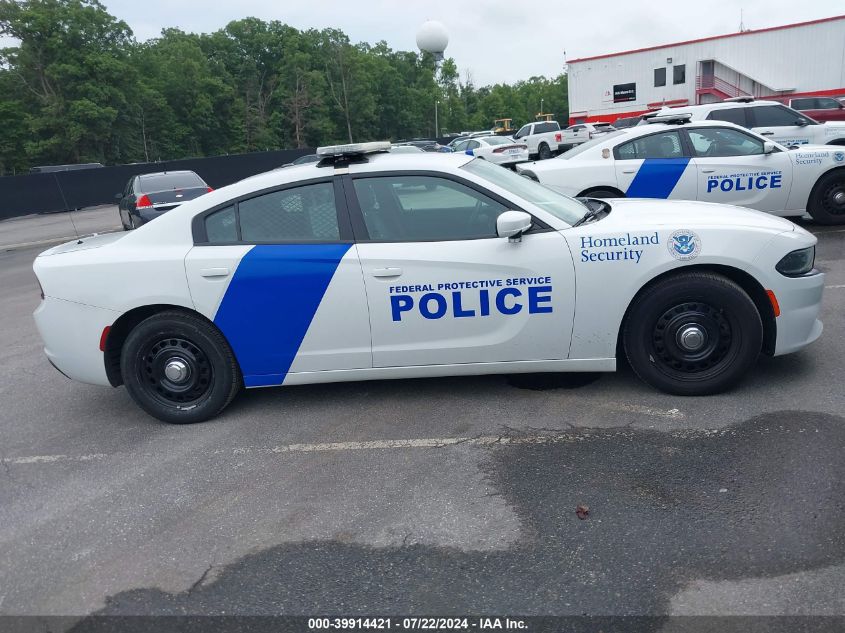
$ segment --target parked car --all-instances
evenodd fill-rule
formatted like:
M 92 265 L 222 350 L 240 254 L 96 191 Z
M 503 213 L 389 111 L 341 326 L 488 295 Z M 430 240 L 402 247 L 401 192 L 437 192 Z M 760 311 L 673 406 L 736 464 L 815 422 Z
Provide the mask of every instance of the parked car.
M 190 200 L 194 199 L 213 190 L 195 172 L 188 170 L 182 171 L 169 171 L 138 175 L 130 178 L 123 192 L 115 195 L 119 202 L 118 208 L 124 231 L 136 228 Z
M 642 120 L 642 116 L 634 116 L 632 117 L 623 117 L 615 120 L 611 125 L 616 129 L 626 129 L 638 125 Z
M 805 144 L 827 145 L 845 145 L 845 121 L 835 121 L 820 123 L 806 115 L 775 101 L 767 100 L 756 100 L 752 97 L 740 97 L 717 103 L 667 108 L 643 116 L 648 117 L 660 114 L 690 114 L 693 120 L 721 120 L 737 124 L 750 129 L 788 147 Z
M 524 143 L 517 143 L 511 137 L 503 136 L 487 136 L 468 139 L 456 145 L 453 151 L 466 153 L 499 165 L 508 166 L 529 160 L 528 146 Z
M 523 125 L 513 137 L 515 140 L 526 144 L 528 148 L 529 156 L 544 159 L 550 158 L 559 152 L 559 144 L 561 140 L 561 132 L 559 123 L 556 121 L 537 121 Z
M 395 145 L 391 145 L 390 152 L 393 153 L 409 153 L 416 154 L 423 153 L 423 150 L 416 146 L 412 145 Z
M 426 139 L 415 139 L 407 141 L 397 141 L 394 145 L 408 145 L 415 146 L 426 152 L 440 152 L 449 151 L 446 146 L 440 145 L 436 140 Z
M 818 122 L 837 121 L 845 121 L 845 105 L 840 98 L 825 96 L 802 96 L 800 97 L 771 97 L 769 99 L 778 101 L 796 110 Z
M 123 386 L 145 412 L 171 423 L 199 422 L 220 414 L 241 389 L 341 381 L 529 372 L 614 371 L 623 353 L 638 377 L 671 394 L 702 396 L 730 389 L 752 372 L 760 354 L 783 355 L 802 349 L 820 336 L 823 326 L 819 319 L 825 276 L 813 267 L 817 238 L 788 220 L 730 206 L 654 200 L 574 200 L 502 168 L 464 154 L 397 156 L 388 153 L 389 142 L 319 148 L 325 165 L 272 171 L 235 183 L 182 206 L 141 230 L 81 238 L 40 253 L 33 266 L 43 294 L 34 316 L 50 363 L 73 380 L 105 386 Z
M 585 123 L 572 125 L 562 131 L 559 145 L 560 151 L 565 151 L 590 140 L 609 133 L 615 130 L 615 127 L 609 123 L 598 123 Z
M 566 195 L 596 197 L 664 198 L 722 203 L 747 207 L 781 216 L 799 216 L 807 212 L 818 222 L 824 224 L 845 224 L 845 167 L 845 149 L 829 146 L 802 146 L 792 150 L 738 125 L 721 121 L 689 121 L 690 116 L 667 115 L 649 118 L 650 123 L 615 132 L 576 147 L 553 160 L 517 166 L 519 172 Z

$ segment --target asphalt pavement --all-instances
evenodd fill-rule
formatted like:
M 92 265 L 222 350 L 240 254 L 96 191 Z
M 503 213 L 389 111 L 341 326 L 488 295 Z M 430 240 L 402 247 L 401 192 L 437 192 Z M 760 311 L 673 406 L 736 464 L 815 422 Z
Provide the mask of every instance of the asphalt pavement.
M 0 221 L 0 250 L 25 248 L 29 246 L 44 246 L 54 243 L 66 241 L 85 235 L 123 230 L 116 205 L 103 205 L 76 211 L 34 214 L 4 220 Z
M 617 374 L 455 378 L 315 385 L 247 392 L 215 421 L 186 427 L 166 426 L 140 412 L 124 390 L 81 385 L 64 379 L 44 359 L 31 315 L 39 300 L 31 265 L 38 248 L 0 251 L 0 439 L 0 614 L 367 614 L 720 615 L 845 615 L 845 391 L 841 379 L 845 354 L 845 229 L 806 226 L 820 237 L 817 265 L 827 273 L 822 340 L 798 354 L 762 361 L 744 383 L 730 393 L 704 398 L 680 398 L 653 391 L 624 367 Z

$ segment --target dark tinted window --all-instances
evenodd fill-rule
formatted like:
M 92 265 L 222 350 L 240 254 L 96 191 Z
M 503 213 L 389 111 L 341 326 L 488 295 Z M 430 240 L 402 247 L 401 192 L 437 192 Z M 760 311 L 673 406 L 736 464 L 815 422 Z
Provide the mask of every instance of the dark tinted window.
M 623 160 L 628 159 L 673 158 L 678 158 L 684 156 L 679 133 L 675 131 L 660 133 L 638 138 L 618 146 L 614 153 L 617 159 Z
M 236 216 L 234 206 L 230 206 L 206 216 L 205 222 L 207 237 L 209 243 L 233 242 L 238 241 Z
M 784 106 L 778 105 L 776 106 L 758 106 L 754 107 L 755 127 L 784 126 L 794 126 L 798 124 L 797 122 L 802 120 L 809 123 L 811 121 L 797 112 Z
M 496 237 L 496 219 L 506 208 L 488 197 L 460 183 L 441 178 L 422 176 L 394 176 L 356 179 L 354 185 L 367 229 L 371 239 L 395 241 L 455 240 Z
M 842 104 L 835 99 L 822 97 L 824 98 L 815 98 L 816 103 L 815 107 L 818 109 L 839 109 Z
M 666 85 L 666 67 L 654 69 L 654 87 L 661 87 Z
M 757 138 L 738 130 L 727 128 L 689 128 L 688 134 L 696 156 L 705 157 L 722 157 L 755 155 L 764 153 L 763 141 Z
M 558 129 L 555 125 L 549 122 L 542 122 L 544 123 L 539 123 L 535 125 L 534 133 L 543 133 L 551 131 Z
M 167 173 L 139 176 L 139 191 L 147 193 L 177 189 L 184 189 L 196 187 L 206 187 L 206 184 L 199 176 L 192 172 L 175 172 L 171 173 Z
M 799 99 L 793 99 L 790 104 L 793 109 L 800 110 L 816 109 L 818 106 L 818 100 L 814 98 L 801 98 Z
M 673 66 L 673 85 L 681 84 L 685 83 L 685 64 Z
M 339 231 L 333 185 L 329 183 L 319 183 L 270 193 L 242 201 L 238 205 L 242 237 L 242 241 L 251 242 L 320 241 L 339 241 Z
M 744 127 L 748 127 L 747 120 L 747 113 L 745 108 L 726 108 L 712 111 L 707 117 L 708 120 L 715 120 L 731 122 Z

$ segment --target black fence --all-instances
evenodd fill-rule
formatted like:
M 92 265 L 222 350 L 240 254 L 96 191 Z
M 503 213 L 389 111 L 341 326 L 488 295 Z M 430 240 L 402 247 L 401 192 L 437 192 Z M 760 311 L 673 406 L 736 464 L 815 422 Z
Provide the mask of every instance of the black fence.
M 296 149 L 178 160 L 153 163 L 145 163 L 79 170 L 5 177 L 0 178 L 0 220 L 33 213 L 67 211 L 102 204 L 116 203 L 115 194 L 123 191 L 128 180 L 135 175 L 168 170 L 193 170 L 214 189 L 236 182 L 249 176 L 276 168 L 306 154 L 313 153 L 314 149 Z

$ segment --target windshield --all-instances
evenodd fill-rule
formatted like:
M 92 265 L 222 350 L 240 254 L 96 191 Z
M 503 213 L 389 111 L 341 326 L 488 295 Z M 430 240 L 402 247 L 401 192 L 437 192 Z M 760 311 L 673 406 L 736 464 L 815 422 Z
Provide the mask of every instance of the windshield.
M 627 133 L 622 130 L 615 130 L 613 131 L 575 146 L 571 149 L 561 154 L 556 158 L 561 159 L 567 159 L 572 158 L 591 148 L 596 146 L 598 144 L 607 142 L 608 140 L 620 135 Z
M 582 203 L 557 192 L 526 177 L 521 176 L 510 170 L 490 163 L 480 159 L 474 159 L 461 168 L 507 190 L 542 209 L 568 224 L 572 225 L 581 219 L 588 210 Z

